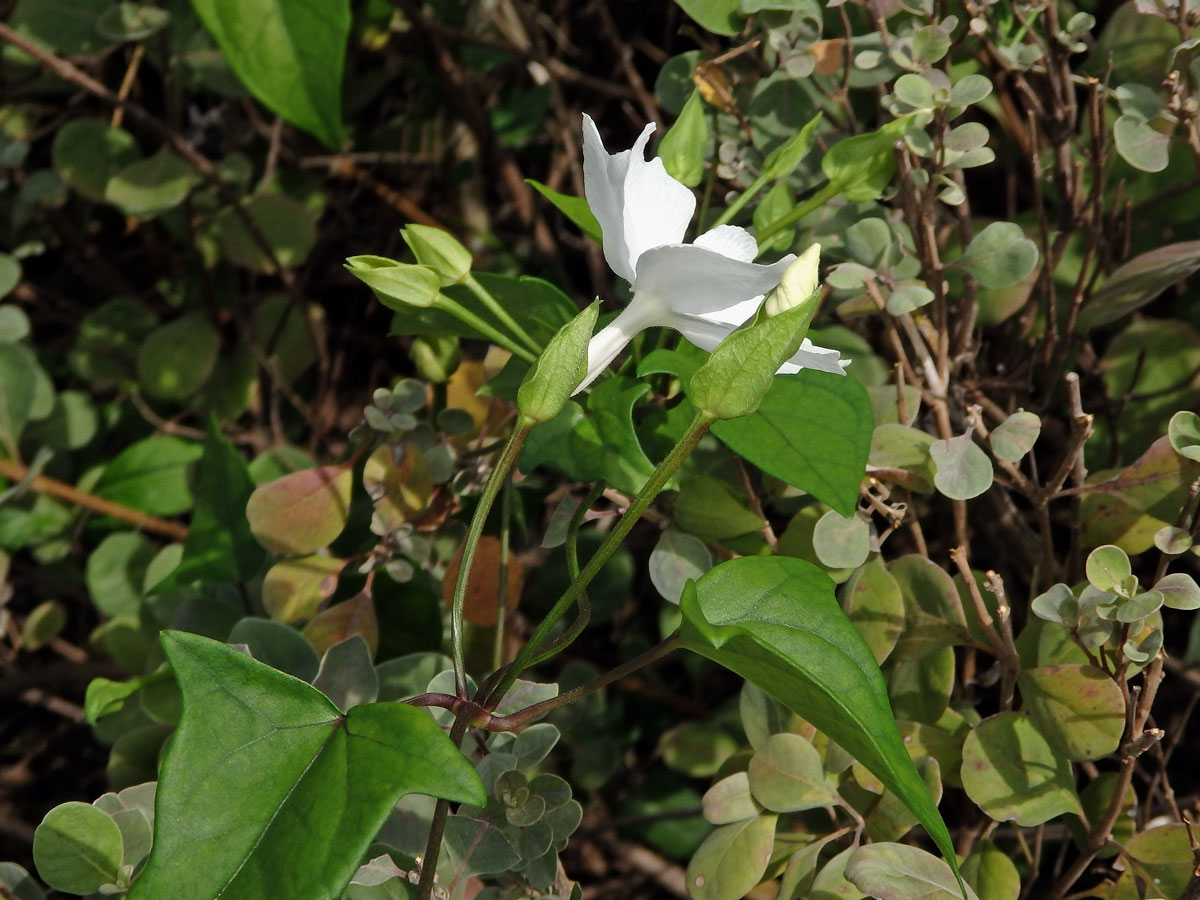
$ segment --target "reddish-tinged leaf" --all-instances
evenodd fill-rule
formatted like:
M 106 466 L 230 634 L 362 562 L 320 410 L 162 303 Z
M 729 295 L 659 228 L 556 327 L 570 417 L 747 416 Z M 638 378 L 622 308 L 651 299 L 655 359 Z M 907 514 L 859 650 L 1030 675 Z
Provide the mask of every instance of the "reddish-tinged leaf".
M 263 604 L 271 618 L 280 622 L 295 622 L 307 620 L 315 615 L 321 603 L 332 595 L 337 586 L 339 575 L 345 565 L 344 560 L 318 555 L 305 556 L 278 561 L 265 575 L 262 590 Z
M 401 449 L 399 462 L 391 446 L 380 446 L 367 460 L 363 473 L 363 486 L 375 504 L 376 512 L 389 531 L 408 521 L 418 518 L 429 506 L 433 491 L 432 478 L 425 458 L 415 446 L 405 444 Z
M 364 592 L 350 599 L 337 604 L 317 614 L 303 630 L 304 637 L 313 645 L 319 655 L 323 655 L 328 648 L 356 634 L 361 635 L 374 657 L 378 647 L 378 622 L 372 596 Z
M 247 502 L 246 512 L 252 531 L 257 540 L 270 550 L 281 555 L 301 555 L 311 553 L 335 540 L 346 524 L 351 494 L 351 470 L 343 466 L 324 466 L 296 472 L 258 487 Z
M 464 618 L 467 623 L 480 626 L 494 626 L 496 619 L 498 590 L 500 582 L 500 540 L 494 536 L 483 536 L 476 547 L 464 607 Z M 506 584 L 506 608 L 511 610 L 516 608 L 523 583 L 523 568 L 518 560 L 509 555 Z M 461 564 L 463 550 L 461 546 L 450 562 L 443 577 L 443 598 L 449 606 L 452 601 L 456 582 Z

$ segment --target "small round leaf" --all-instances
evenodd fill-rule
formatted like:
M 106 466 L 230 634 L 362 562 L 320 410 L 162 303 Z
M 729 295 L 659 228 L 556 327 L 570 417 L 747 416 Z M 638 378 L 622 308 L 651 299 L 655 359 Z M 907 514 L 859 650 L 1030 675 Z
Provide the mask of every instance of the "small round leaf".
M 1041 427 L 1041 418 L 1034 413 L 1019 409 L 992 431 L 989 438 L 992 449 L 998 458 L 1011 462 L 1017 462 L 1031 450 L 1040 433 Z
M 777 815 L 761 815 L 737 823 L 721 826 L 711 832 L 694 854 L 687 868 L 687 882 L 689 893 L 694 900 L 739 900 L 761 880 L 769 861 L 774 840 Z
M 775 812 L 791 812 L 822 807 L 833 802 L 836 792 L 825 773 L 820 755 L 810 742 L 799 735 L 786 733 L 771 736 L 752 756 L 748 769 L 749 786 L 754 798 L 766 808 Z
M 999 821 L 1015 820 L 1019 825 L 1028 827 L 1044 823 L 1061 814 L 1081 811 L 1069 762 L 1052 748 L 1027 716 L 1011 712 L 996 715 L 982 721 L 968 736 L 963 748 L 962 782 L 968 796 L 990 816 Z
M 813 549 L 821 563 L 831 568 L 856 568 L 866 560 L 870 552 L 870 528 L 866 518 L 856 513 L 847 519 L 835 510 L 828 510 L 816 524 L 813 533 Z
M 1182 410 L 1173 414 L 1168 424 L 1167 434 L 1172 448 L 1178 453 L 1192 460 L 1200 462 L 1200 415 L 1188 410 Z
M 994 474 L 991 462 L 984 451 L 972 441 L 970 432 L 958 437 L 935 441 L 930 445 L 929 452 L 936 469 L 933 485 L 944 495 L 955 500 L 966 500 L 980 495 L 990 488 Z
M 1117 592 L 1122 589 L 1125 582 L 1131 574 L 1131 564 L 1124 550 L 1114 545 L 1104 545 L 1092 551 L 1087 558 L 1085 565 L 1085 571 L 1089 582 L 1100 591 Z
M 104 885 L 117 882 L 123 851 L 123 841 L 119 827 L 109 815 L 89 804 L 73 801 L 58 806 L 49 811 L 34 833 L 33 856 L 40 877 L 53 889 L 74 894 L 92 894 Z
M 1108 755 L 1117 748 L 1124 729 L 1124 702 L 1119 686 L 1102 671 L 1089 665 L 1058 665 L 1023 670 L 1020 674 L 1021 693 L 1039 730 L 1057 751 L 1072 760 L 1094 760 Z

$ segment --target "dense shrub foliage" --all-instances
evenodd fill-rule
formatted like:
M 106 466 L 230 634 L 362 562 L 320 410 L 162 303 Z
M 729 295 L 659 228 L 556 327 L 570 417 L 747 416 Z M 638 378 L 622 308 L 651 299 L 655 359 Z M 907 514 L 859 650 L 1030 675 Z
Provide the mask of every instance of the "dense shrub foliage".
M 1184 2 L 698 0 L 650 3 L 418 0 L 19 0 L 0 4 L 0 852 L 2 896 L 129 895 L 133 900 L 233 898 L 456 900 L 669 894 L 701 900 L 1197 898 L 1195 705 L 1200 694 L 1197 562 L 1200 525 L 1200 221 L 1200 17 Z

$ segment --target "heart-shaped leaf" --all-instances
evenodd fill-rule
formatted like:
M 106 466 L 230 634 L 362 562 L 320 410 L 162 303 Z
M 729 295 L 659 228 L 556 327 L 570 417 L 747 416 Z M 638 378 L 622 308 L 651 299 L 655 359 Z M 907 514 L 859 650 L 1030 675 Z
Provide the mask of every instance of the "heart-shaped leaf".
M 341 894 L 371 842 L 401 795 L 423 793 L 481 806 L 487 800 L 476 772 L 424 710 L 391 702 L 359 706 L 344 715 L 315 688 L 256 661 L 231 647 L 191 634 L 169 631 L 162 633 L 162 646 L 183 693 L 183 714 L 163 765 L 156 803 L 156 835 L 151 857 L 129 896 L 131 900 L 170 897 L 180 900 L 206 900 L 218 896 L 285 896 L 293 900 L 319 900 Z

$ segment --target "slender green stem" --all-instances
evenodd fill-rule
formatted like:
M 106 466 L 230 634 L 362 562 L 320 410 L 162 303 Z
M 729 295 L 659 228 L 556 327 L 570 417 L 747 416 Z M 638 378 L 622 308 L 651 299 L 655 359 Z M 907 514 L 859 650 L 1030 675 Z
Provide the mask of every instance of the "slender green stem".
M 472 275 L 468 273 L 463 283 L 498 320 L 509 329 L 531 350 L 536 354 L 540 354 L 544 348 L 528 334 L 526 330 L 511 316 L 487 289 Z
M 819 208 L 839 193 L 841 187 L 831 182 L 788 213 L 768 225 L 755 235 L 760 247 L 773 236 Z
M 514 341 L 509 336 L 498 330 L 484 320 L 444 294 L 439 294 L 433 307 L 452 315 L 481 334 L 486 338 L 531 364 L 536 360 L 537 355 Z
M 484 704 L 491 706 L 505 694 L 519 675 L 538 658 L 540 648 L 555 625 L 575 602 L 620 545 L 647 508 L 707 432 L 714 420 L 706 413 L 698 411 L 686 431 L 635 497 L 627 510 L 581 572 L 548 613 Z
M 512 477 L 505 477 L 503 484 L 501 498 L 501 520 L 499 574 L 497 593 L 497 609 L 493 645 L 492 670 L 499 669 L 503 662 L 503 652 L 506 622 L 508 573 L 510 550 L 510 534 L 512 491 Z
M 585 499 L 576 509 L 569 524 L 564 548 L 566 555 L 569 577 L 573 581 L 580 576 L 577 548 L 578 531 L 588 510 L 603 493 L 605 485 L 601 482 L 596 485 Z M 591 612 L 589 599 L 586 590 L 580 592 L 578 599 L 578 612 L 574 620 L 559 637 L 545 647 L 528 665 L 532 666 L 552 657 L 571 644 L 586 627 L 590 619 Z
M 495 499 L 515 462 L 531 426 L 517 426 L 508 439 L 486 483 L 469 527 L 463 550 L 453 596 L 452 617 L 452 650 L 455 675 L 456 692 L 459 697 L 468 698 L 464 646 L 464 603 L 475 552 L 487 518 Z
M 738 196 L 722 213 L 713 223 L 713 228 L 726 224 L 737 215 L 750 199 L 757 195 L 770 179 L 766 176 L 761 175 Z

